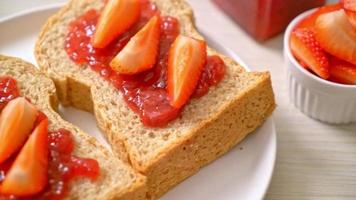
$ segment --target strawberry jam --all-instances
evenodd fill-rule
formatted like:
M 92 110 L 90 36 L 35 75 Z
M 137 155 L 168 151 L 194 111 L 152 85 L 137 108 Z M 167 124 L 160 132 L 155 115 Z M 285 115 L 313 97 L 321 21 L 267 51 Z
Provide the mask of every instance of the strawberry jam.
M 57 131 L 48 132 L 49 161 L 48 172 L 48 183 L 45 190 L 35 196 L 25 197 L 17 197 L 13 195 L 4 195 L 0 193 L 0 200 L 28 200 L 32 199 L 49 200 L 59 200 L 65 198 L 65 197 L 69 190 L 69 186 L 71 181 L 77 178 L 83 177 L 95 181 L 99 175 L 100 169 L 97 161 L 92 159 L 82 158 L 72 155 L 75 145 L 71 132 L 65 129 L 60 129 Z M 0 96 L 2 108 L 4 107 L 6 103 L 19 96 L 19 91 L 16 84 L 16 80 L 9 77 L 0 77 Z M 16 153 L 3 163 L 0 163 L 0 187 L 2 181 L 6 178 L 6 174 L 11 167 L 17 156 Z M 40 111 L 34 126 L 35 127 L 43 120 L 48 117 Z
M 75 145 L 71 132 L 65 129 L 60 129 L 56 131 L 49 132 L 49 148 L 50 152 L 49 169 L 49 183 L 47 187 L 43 193 L 39 195 L 36 199 L 63 199 L 66 195 L 69 189 L 69 185 L 70 181 L 76 178 L 81 177 L 85 177 L 95 181 L 99 174 L 99 166 L 96 160 L 86 158 L 82 158 L 75 156 L 71 155 L 74 149 Z
M 218 56 L 210 56 L 207 58 L 207 62 L 203 72 L 202 73 L 198 83 L 194 94 L 192 95 L 195 97 L 200 97 L 204 95 L 208 92 L 210 86 L 217 85 L 223 78 L 225 74 L 225 66 L 223 60 Z
M 10 77 L 0 77 L 0 113 L 7 103 L 13 99 L 14 99 L 19 96 L 19 92 L 17 88 L 17 84 L 16 80 L 15 80 Z
M 89 65 L 91 69 L 98 73 L 104 78 L 112 83 L 118 90 L 122 92 L 125 101 L 131 109 L 139 115 L 144 125 L 156 127 L 165 125 L 179 116 L 181 110 L 173 107 L 170 105 L 166 88 L 166 80 L 168 52 L 171 45 L 180 33 L 180 26 L 179 22 L 176 18 L 169 16 L 161 16 L 160 19 L 161 28 L 159 50 L 159 54 L 155 66 L 151 69 L 136 75 L 120 75 L 110 68 L 109 63 L 120 50 L 127 44 L 131 37 L 143 27 L 150 18 L 160 12 L 155 5 L 146 0 L 141 0 L 141 16 L 139 20 L 135 25 L 106 47 L 102 49 L 97 49 L 92 46 L 91 39 L 96 29 L 96 25 L 100 14 L 94 10 L 89 11 L 72 22 L 69 27 L 69 31 L 66 39 L 64 48 L 70 58 L 79 65 Z M 217 56 L 213 56 L 207 58 L 207 63 L 197 87 L 194 97 L 199 97 L 207 93 L 211 85 L 216 85 L 223 78 L 225 71 L 225 63 Z

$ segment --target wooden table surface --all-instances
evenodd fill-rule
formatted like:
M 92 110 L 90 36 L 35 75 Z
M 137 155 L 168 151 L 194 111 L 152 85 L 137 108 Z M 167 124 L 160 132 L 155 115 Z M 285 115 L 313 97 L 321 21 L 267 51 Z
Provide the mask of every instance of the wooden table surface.
M 189 0 L 195 11 L 197 25 L 200 29 L 212 35 L 223 44 L 235 52 L 250 66 L 255 70 L 269 70 L 272 75 L 274 89 L 278 106 L 274 114 L 278 138 L 277 160 L 274 175 L 266 199 L 356 199 L 356 124 L 337 126 L 325 124 L 307 117 L 293 106 L 289 101 L 285 75 L 285 67 L 282 54 L 283 34 L 264 43 L 258 43 L 253 40 L 209 1 L 205 0 Z M 62 2 L 65 0 L 0 0 L 0 17 L 31 7 L 58 2 Z

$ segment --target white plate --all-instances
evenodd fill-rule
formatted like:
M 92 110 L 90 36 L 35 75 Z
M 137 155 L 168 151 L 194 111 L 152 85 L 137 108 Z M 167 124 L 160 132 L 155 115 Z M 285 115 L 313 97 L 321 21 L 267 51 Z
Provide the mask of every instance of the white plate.
M 237 200 L 262 199 L 268 187 L 273 171 L 276 153 L 276 135 L 273 121 L 270 117 L 264 124 L 264 125 L 228 153 L 203 169 L 198 173 L 177 186 L 164 196 L 160 200 Z M 47 19 L 51 15 L 57 11 L 60 5 L 55 5 L 33 9 L 0 19 L 0 54 L 16 56 L 36 64 L 33 52 L 34 45 L 37 35 L 40 30 L 42 25 Z M 94 117 L 91 114 L 71 108 L 62 108 L 61 111 L 63 118 L 78 126 L 88 133 L 97 137 L 100 141 L 105 142 L 101 136 L 100 132 L 96 126 Z M 215 41 L 205 33 L 207 40 L 210 45 L 219 51 L 235 59 L 240 63 L 243 63 L 239 57 L 231 51 L 225 48 Z

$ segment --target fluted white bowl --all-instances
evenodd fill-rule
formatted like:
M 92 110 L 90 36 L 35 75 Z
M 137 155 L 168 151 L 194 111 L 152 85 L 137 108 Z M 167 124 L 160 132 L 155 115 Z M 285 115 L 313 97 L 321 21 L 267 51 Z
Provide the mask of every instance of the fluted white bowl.
M 297 108 L 307 115 L 315 119 L 325 122 L 335 124 L 343 124 L 356 122 L 356 86 L 340 84 L 332 82 L 322 79 L 303 68 L 294 57 L 291 52 L 289 43 L 290 39 L 290 35 L 294 27 L 304 18 L 313 12 L 312 10 L 301 14 L 290 23 L 284 35 L 284 55 L 290 100 L 294 103 Z

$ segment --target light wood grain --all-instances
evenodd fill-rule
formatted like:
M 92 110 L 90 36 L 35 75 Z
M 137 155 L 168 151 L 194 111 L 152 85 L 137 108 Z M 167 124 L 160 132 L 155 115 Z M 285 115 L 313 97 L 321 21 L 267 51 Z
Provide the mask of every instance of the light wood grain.
M 351 125 L 335 126 L 321 123 L 307 117 L 289 103 L 288 92 L 286 85 L 284 63 L 282 53 L 282 35 L 261 44 L 256 42 L 252 39 L 208 0 L 190 0 L 196 15 L 198 27 L 213 36 L 220 42 L 238 54 L 250 66 L 255 70 L 267 70 L 271 71 L 278 107 L 274 114 L 278 138 L 278 148 L 276 168 L 266 199 L 356 199 L 356 124 Z M 30 7 L 64 1 L 65 0 L 54 0 L 50 1 L 44 0 L 0 0 L 0 17 Z

